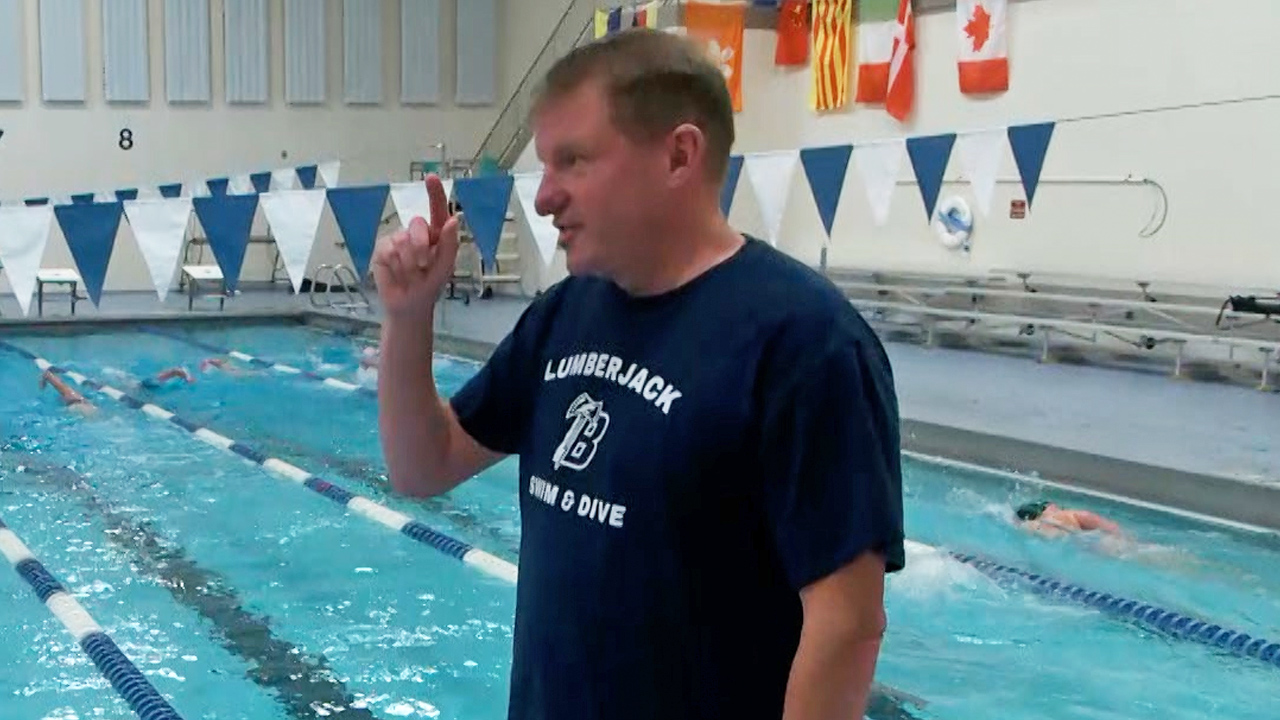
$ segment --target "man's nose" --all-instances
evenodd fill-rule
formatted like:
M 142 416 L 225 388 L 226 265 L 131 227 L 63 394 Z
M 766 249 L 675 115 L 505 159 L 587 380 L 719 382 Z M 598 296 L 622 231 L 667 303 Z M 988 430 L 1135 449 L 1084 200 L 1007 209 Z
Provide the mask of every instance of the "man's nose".
M 535 198 L 535 211 L 542 216 L 555 215 L 563 209 L 568 196 L 549 173 L 544 173 Z

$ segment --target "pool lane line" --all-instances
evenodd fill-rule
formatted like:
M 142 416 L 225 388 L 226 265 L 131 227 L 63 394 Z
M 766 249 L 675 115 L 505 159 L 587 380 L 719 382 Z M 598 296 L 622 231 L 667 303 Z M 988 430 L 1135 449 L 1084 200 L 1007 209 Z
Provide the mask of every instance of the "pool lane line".
M 1199 513 L 1153 502 L 1141 500 L 1094 489 L 1070 485 L 1036 476 L 908 450 L 903 450 L 901 454 L 915 460 L 933 465 L 997 477 L 1015 482 L 1037 484 L 1073 494 L 1092 497 L 1160 513 L 1172 515 L 1204 524 L 1264 536 L 1280 536 L 1280 530 L 1255 525 Z
M 139 521 L 113 507 L 96 493 L 86 478 L 71 468 L 51 463 L 48 459 L 21 452 L 6 452 L 0 455 L 0 463 L 12 467 L 15 463 L 24 467 L 24 472 L 10 477 L 34 476 L 57 491 L 71 497 L 87 511 L 99 517 L 105 525 L 107 541 L 130 553 L 130 559 L 140 575 L 154 578 L 178 603 L 190 608 L 211 624 L 213 639 L 220 639 L 223 648 L 250 664 L 245 676 L 258 686 L 274 693 L 293 719 L 315 719 L 318 707 L 343 720 L 373 720 L 373 713 L 357 706 L 355 697 L 321 657 L 313 660 L 300 648 L 276 635 L 267 620 L 246 609 L 246 602 L 219 573 L 202 567 L 187 555 L 186 550 L 156 533 L 147 521 Z
M 266 369 L 285 374 L 294 375 L 318 382 L 336 389 L 376 397 L 376 389 L 326 376 L 310 370 L 306 370 L 289 365 L 268 360 L 236 350 L 218 346 L 164 329 L 147 326 L 142 326 L 141 331 L 181 342 L 217 355 L 225 355 L 241 361 L 259 369 Z
M 70 593 L 60 581 L 49 571 L 12 529 L 0 519 L 0 551 L 9 561 L 17 573 L 31 588 L 39 599 L 72 636 L 117 693 L 142 720 L 182 720 L 180 715 Z
M 516 585 L 518 573 L 516 565 L 469 544 L 446 535 L 407 515 L 349 491 L 307 471 L 280 459 L 267 456 L 251 446 L 234 440 L 188 420 L 160 406 L 136 398 L 118 389 L 59 366 L 11 343 L 0 341 L 0 346 L 30 359 L 38 368 L 69 377 L 78 384 L 100 392 L 132 409 L 140 411 L 154 419 L 168 422 L 187 431 L 190 435 L 214 447 L 230 452 L 282 478 L 296 482 L 354 512 L 463 562 L 493 577 Z
M 1039 593 L 1066 600 L 1123 620 L 1135 622 L 1166 637 L 1187 640 L 1249 658 L 1280 668 L 1280 643 L 1227 628 L 1216 624 L 1135 600 L 1094 590 L 986 559 L 976 555 L 939 548 L 907 540 L 908 549 L 943 553 L 982 572 L 995 580 L 1012 579 L 1028 584 Z

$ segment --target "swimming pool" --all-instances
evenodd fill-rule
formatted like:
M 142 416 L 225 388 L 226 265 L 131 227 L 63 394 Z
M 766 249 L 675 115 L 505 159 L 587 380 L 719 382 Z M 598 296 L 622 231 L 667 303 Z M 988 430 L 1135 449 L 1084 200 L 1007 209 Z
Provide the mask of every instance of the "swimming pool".
M 177 711 L 185 718 L 422 717 L 473 720 L 505 717 L 514 592 L 512 583 L 449 555 L 449 547 L 417 542 L 269 470 L 190 432 L 200 425 L 507 561 L 516 562 L 519 536 L 515 463 L 509 459 L 442 498 L 425 501 L 398 497 L 387 491 L 378 443 L 375 397 L 352 388 L 361 340 L 291 324 L 114 329 L 94 332 L 6 334 L 1 341 L 118 389 L 174 364 L 195 372 L 198 382 L 135 393 L 188 423 L 188 428 L 81 386 L 100 410 L 91 421 L 62 410 L 51 390 L 38 391 L 36 364 L 16 352 L 0 351 L 0 517 L 78 600 Z M 913 551 L 907 570 L 889 579 L 889 628 L 876 677 L 906 698 L 873 716 L 949 719 L 1269 717 L 1280 665 L 1124 622 L 1093 606 L 982 572 L 943 553 Z M 1009 478 L 910 459 L 905 464 L 908 534 L 913 540 L 1152 605 L 1270 641 L 1280 641 L 1280 544 L 1271 536 L 1221 527 Z M 22 579 L 10 571 L 0 583 L 0 704 L 6 717 L 63 718 L 130 716 L 129 708 Z M 1008 523 L 1010 508 L 1034 494 L 1098 509 L 1157 547 L 1137 557 L 1114 557 L 1087 545 L 1030 538 Z M 196 373 L 201 360 L 229 348 L 312 375 L 262 368 L 248 374 Z M 476 366 L 444 358 L 436 372 L 446 394 L 457 389 Z

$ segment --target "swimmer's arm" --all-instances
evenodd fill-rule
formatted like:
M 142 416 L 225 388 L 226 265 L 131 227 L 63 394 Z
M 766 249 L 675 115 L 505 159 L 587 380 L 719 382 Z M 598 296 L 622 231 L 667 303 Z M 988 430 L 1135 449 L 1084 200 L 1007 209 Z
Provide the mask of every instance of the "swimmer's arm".
M 849 720 L 865 716 L 886 621 L 884 606 L 885 558 L 869 550 L 844 567 L 804 588 L 801 592 L 803 622 L 800 640 L 793 662 L 786 692 L 783 720 Z
M 392 486 L 398 492 L 411 496 L 426 497 L 445 493 L 505 456 L 482 446 L 465 431 L 448 402 L 437 392 L 432 369 L 434 327 L 419 328 L 403 327 L 388 319 L 383 326 L 381 366 L 378 383 L 380 436 Z

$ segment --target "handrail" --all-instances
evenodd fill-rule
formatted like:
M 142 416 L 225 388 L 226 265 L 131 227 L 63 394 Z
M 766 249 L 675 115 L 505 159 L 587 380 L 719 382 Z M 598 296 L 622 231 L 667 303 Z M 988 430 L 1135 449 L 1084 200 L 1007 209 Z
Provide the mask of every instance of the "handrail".
M 488 132 L 481 142 L 471 162 L 473 168 L 478 166 L 487 153 L 501 164 L 504 156 L 509 152 L 514 140 L 520 136 L 522 123 L 518 120 L 512 121 L 518 103 L 530 95 L 530 88 L 534 78 L 544 72 L 545 63 L 553 47 L 559 47 L 565 38 L 564 30 L 571 14 L 579 5 L 582 0 L 571 0 L 546 41 L 513 91 Z M 581 40 L 594 26 L 594 18 L 589 18 L 572 39 L 571 47 L 577 45 Z M 493 152 L 494 146 L 502 144 L 501 151 L 495 156 Z M 504 139 L 499 139 L 504 132 L 508 136 Z M 517 123 L 514 129 L 509 129 L 513 122 Z
M 507 113 L 518 96 L 521 89 L 525 87 L 539 61 L 550 46 L 568 18 L 572 10 L 576 7 L 578 0 L 569 0 L 561 16 L 558 20 L 538 54 L 531 63 L 529 68 L 518 83 L 489 131 L 479 145 L 481 149 L 485 146 L 496 131 L 501 120 Z M 481 155 L 479 149 L 473 161 L 478 162 Z

